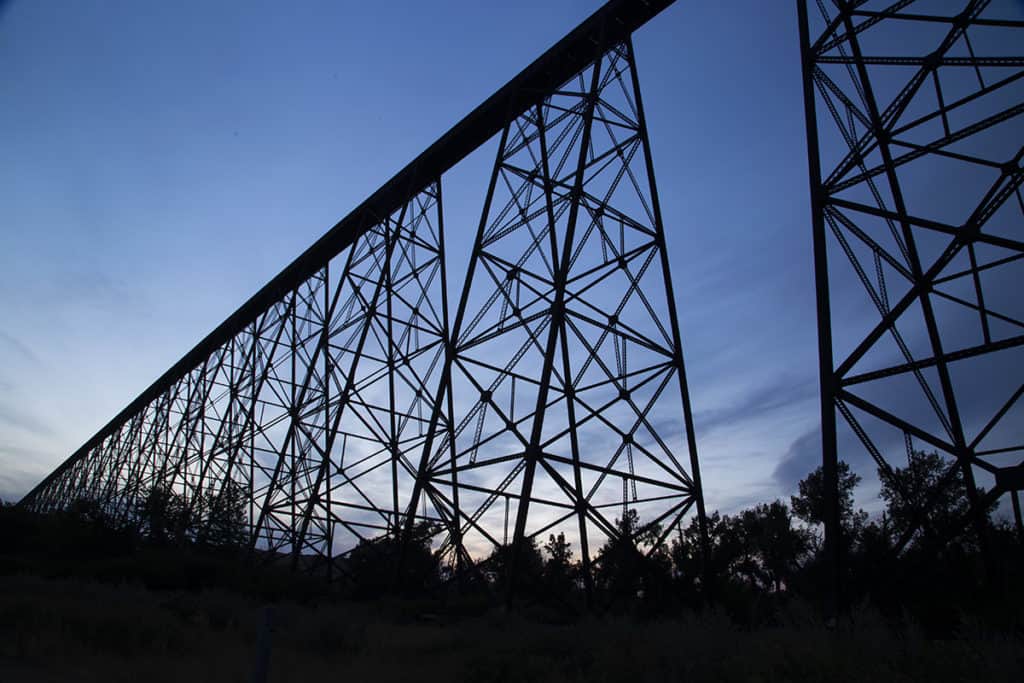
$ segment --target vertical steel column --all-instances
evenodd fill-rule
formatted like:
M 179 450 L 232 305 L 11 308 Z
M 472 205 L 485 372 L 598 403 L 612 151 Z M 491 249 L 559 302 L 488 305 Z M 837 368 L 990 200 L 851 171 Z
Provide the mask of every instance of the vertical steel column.
M 842 603 L 841 580 L 842 552 L 837 467 L 837 449 L 835 407 L 835 388 L 833 380 L 832 332 L 825 224 L 823 211 L 819 145 L 813 76 L 814 64 L 808 25 L 807 0 L 796 0 L 799 26 L 810 192 L 817 318 L 820 400 L 820 419 L 822 450 L 822 470 L 826 495 L 825 520 L 825 555 L 828 568 L 828 580 L 825 601 L 826 615 L 835 616 Z

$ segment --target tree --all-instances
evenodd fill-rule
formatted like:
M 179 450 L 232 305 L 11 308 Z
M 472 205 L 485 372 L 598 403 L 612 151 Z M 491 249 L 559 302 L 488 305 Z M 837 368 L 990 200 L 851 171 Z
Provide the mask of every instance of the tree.
M 242 485 L 228 478 L 218 492 L 211 486 L 203 500 L 203 514 L 205 518 L 200 537 L 200 541 L 211 546 L 227 549 L 241 549 L 247 545 L 249 537 L 247 506 L 248 497 Z
M 778 592 L 787 589 L 793 579 L 802 568 L 811 546 L 811 536 L 806 530 L 794 525 L 790 510 L 780 499 L 768 504 L 761 504 L 732 516 L 715 512 L 707 516 L 709 554 L 706 560 L 708 573 L 719 588 L 729 585 Z M 698 520 L 694 519 L 687 528 L 672 545 L 672 558 L 678 580 L 686 587 L 691 587 L 701 580 L 701 550 Z
M 752 585 L 777 592 L 783 589 L 799 569 L 810 547 L 810 537 L 806 531 L 793 525 L 790 510 L 782 501 L 777 500 L 769 504 L 761 504 L 741 512 L 734 520 L 732 533 L 738 538 L 741 551 L 733 566 L 734 571 Z
M 431 540 L 437 533 L 437 526 L 425 521 L 413 527 L 407 536 L 401 532 L 372 539 L 362 539 L 349 554 L 346 565 L 352 596 L 358 599 L 371 599 L 395 592 L 411 595 L 420 595 L 437 583 L 440 572 L 439 559 L 430 546 Z
M 662 594 L 670 581 L 672 562 L 664 544 L 657 544 L 663 532 L 661 525 L 657 523 L 642 525 L 635 509 L 626 510 L 623 518 L 614 520 L 617 534 L 609 538 L 599 550 L 596 560 L 596 583 L 613 598 L 630 599 L 641 597 L 652 599 Z
M 190 509 L 181 496 L 165 486 L 156 485 L 149 490 L 137 506 L 137 520 L 139 531 L 157 545 L 171 544 L 180 545 L 186 541 L 188 532 L 194 528 Z
M 731 567 L 735 559 L 741 552 L 739 536 L 733 530 L 733 519 L 716 511 L 706 516 L 706 524 L 708 539 L 708 554 L 704 557 L 699 520 L 695 515 L 685 528 L 680 528 L 678 536 L 671 542 L 670 553 L 673 569 L 673 577 L 682 594 L 692 602 L 697 601 L 699 593 L 712 598 L 731 577 Z M 705 577 L 711 581 L 711 586 L 704 586 Z
M 942 546 L 966 529 L 971 508 L 968 490 L 958 466 L 934 452 L 912 450 L 906 467 L 894 469 L 890 478 L 880 471 L 881 489 L 880 496 L 885 500 L 895 540 L 909 534 L 911 545 L 933 547 Z M 991 508 L 984 512 L 986 526 L 991 525 Z M 984 499 L 984 488 L 977 488 L 977 498 Z M 963 542 L 970 545 L 974 542 L 965 538 Z M 950 467 L 957 468 L 950 474 Z M 973 539 L 973 534 L 968 534 L 968 538 Z
M 733 558 L 737 553 L 729 533 L 732 521 L 730 517 L 716 511 L 706 516 L 709 557 L 703 557 L 699 519 L 695 516 L 691 520 L 688 526 L 680 529 L 679 535 L 671 542 L 670 553 L 676 578 L 685 584 L 695 587 L 703 580 L 705 566 L 709 576 L 713 578 L 726 576 Z
M 505 594 L 510 588 L 519 596 L 531 596 L 536 597 L 543 592 L 544 562 L 535 537 L 524 537 L 518 548 L 514 542 L 497 546 L 485 561 L 487 576 L 499 594 Z
M 821 527 L 825 523 L 827 500 L 823 468 L 820 466 L 798 483 L 798 495 L 792 496 L 790 500 L 793 514 L 811 527 Z M 861 477 L 852 471 L 845 461 L 839 460 L 837 466 L 840 524 L 845 546 L 849 547 L 858 537 L 868 518 L 866 511 L 854 509 L 854 490 L 861 481 Z
M 71 516 L 76 518 L 80 521 L 92 525 L 110 528 L 114 528 L 115 523 L 103 508 L 97 501 L 87 498 L 81 497 L 74 500 L 68 508 L 67 513 Z
M 566 594 L 575 588 L 578 573 L 578 569 L 573 560 L 573 552 L 571 546 L 565 539 L 564 533 L 559 533 L 558 536 L 551 534 L 543 549 L 547 556 L 543 569 L 543 577 L 548 592 L 554 594 Z

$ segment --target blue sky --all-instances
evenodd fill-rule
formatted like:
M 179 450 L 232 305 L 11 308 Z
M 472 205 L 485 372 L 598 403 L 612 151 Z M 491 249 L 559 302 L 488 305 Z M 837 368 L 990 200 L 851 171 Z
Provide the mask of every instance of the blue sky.
M 464 115 L 601 4 L 598 0 L 554 0 L 488 4 L 467 1 L 422 3 L 252 2 L 11 2 L 0 13 L 0 303 L 0 497 L 17 499 L 322 233 Z M 730 2 L 677 2 L 634 37 L 664 217 L 709 508 L 727 511 L 792 493 L 796 481 L 817 464 L 817 365 L 806 157 L 795 7 L 791 1 L 738 0 Z M 444 178 L 451 281 L 459 286 L 494 153 L 492 140 Z M 872 482 L 861 491 L 869 508 L 878 488 Z M 854 464 L 868 479 L 874 475 L 864 458 Z

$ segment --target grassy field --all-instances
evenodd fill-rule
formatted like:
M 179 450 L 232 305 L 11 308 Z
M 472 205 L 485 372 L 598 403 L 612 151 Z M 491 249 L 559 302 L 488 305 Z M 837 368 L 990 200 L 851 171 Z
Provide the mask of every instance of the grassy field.
M 857 612 L 850 623 L 829 632 L 807 611 L 792 611 L 783 626 L 750 632 L 737 629 L 724 617 L 715 613 L 674 621 L 643 622 L 622 617 L 558 623 L 542 614 L 514 615 L 496 612 L 450 619 L 421 614 L 409 603 L 301 605 L 283 603 L 273 607 L 270 681 L 331 680 L 356 681 L 589 681 L 760 681 L 1019 681 L 1024 679 L 1024 643 L 965 625 L 960 639 L 929 641 L 911 626 L 894 630 L 870 612 Z M 88 582 L 7 576 L 0 579 L 0 681 L 142 681 L 146 682 L 251 681 L 259 634 L 266 615 L 265 605 L 223 592 L 156 592 L 137 586 L 115 586 Z

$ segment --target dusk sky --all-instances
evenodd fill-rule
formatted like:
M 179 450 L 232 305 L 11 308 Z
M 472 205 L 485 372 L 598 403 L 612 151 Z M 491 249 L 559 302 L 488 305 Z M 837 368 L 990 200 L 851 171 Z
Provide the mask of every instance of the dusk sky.
M 469 111 L 602 4 L 599 0 L 555 0 L 484 4 L 466 0 L 422 3 L 254 2 L 11 2 L 0 9 L 0 306 L 0 499 L 18 499 L 312 242 Z M 789 1 L 735 0 L 728 2 L 677 2 L 634 36 L 677 301 L 708 507 L 726 512 L 789 494 L 818 461 L 817 357 L 806 155 L 795 3 Z M 444 176 L 451 287 L 460 287 L 494 154 L 494 140 Z M 851 452 L 849 459 L 865 479 L 860 503 L 873 510 L 878 488 L 869 459 Z

